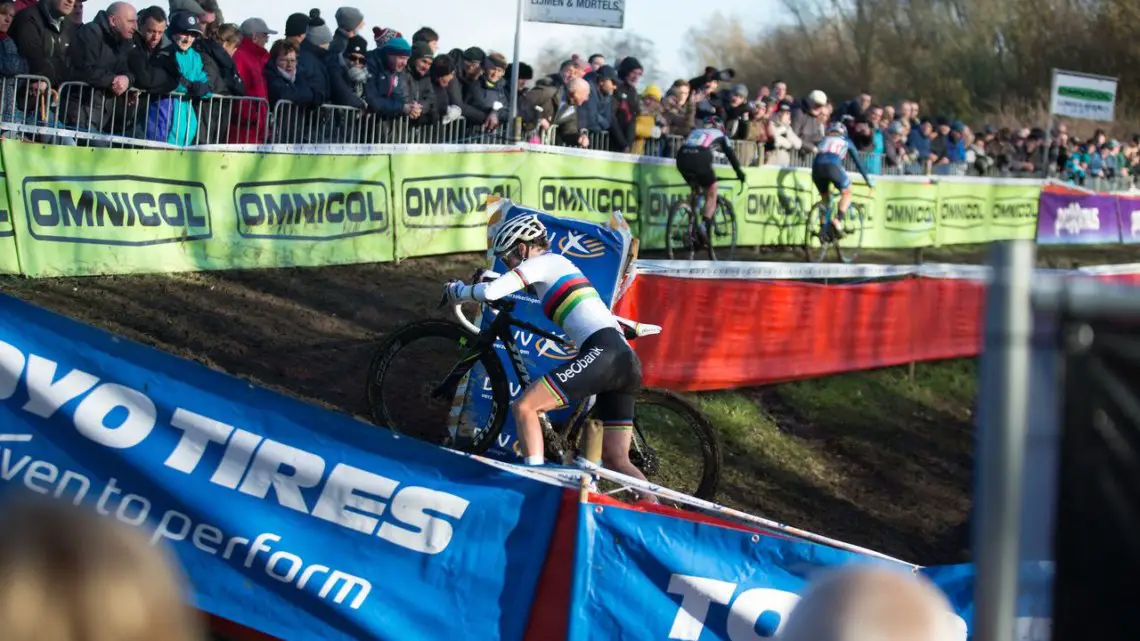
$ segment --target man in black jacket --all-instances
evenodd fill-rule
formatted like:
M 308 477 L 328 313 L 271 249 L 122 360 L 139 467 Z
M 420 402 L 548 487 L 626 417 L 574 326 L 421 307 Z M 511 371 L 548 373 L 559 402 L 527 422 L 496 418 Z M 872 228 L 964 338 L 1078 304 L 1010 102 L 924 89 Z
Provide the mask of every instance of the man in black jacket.
M 8 33 L 14 40 L 21 56 L 27 60 L 30 74 L 46 77 L 55 90 L 60 84 L 70 79 L 70 60 L 68 52 L 75 39 L 78 26 L 70 17 L 77 4 L 76 0 L 40 0 L 38 4 L 16 13 Z
M 618 74 L 621 81 L 615 93 L 615 111 L 611 131 L 611 151 L 628 153 L 635 139 L 636 121 L 641 109 L 639 95 L 636 86 L 643 72 L 643 67 L 635 57 L 627 57 L 620 62 L 618 69 Z
M 100 11 L 91 22 L 84 25 L 78 30 L 74 46 L 70 49 L 71 65 L 71 80 L 86 83 L 93 89 L 70 92 L 60 100 L 68 103 L 66 123 L 78 125 L 82 129 L 122 134 L 126 132 L 122 125 L 133 126 L 133 122 L 111 122 L 128 115 L 127 91 L 134 85 L 134 78 L 130 71 L 128 60 L 134 47 L 133 38 L 137 28 L 136 10 L 127 2 L 112 2 L 105 11 Z
M 405 100 L 421 105 L 420 115 L 411 122 L 416 125 L 425 125 L 437 121 L 440 116 L 434 109 L 434 90 L 431 83 L 430 73 L 434 57 L 431 47 L 427 42 L 418 41 L 413 43 L 411 50 L 411 56 L 406 74 L 406 82 L 404 92 Z
M 364 110 L 368 108 L 365 99 L 365 87 L 370 76 L 366 63 L 367 40 L 361 36 L 355 35 L 346 39 L 343 55 L 330 55 L 327 59 L 327 71 L 330 79 L 331 97 L 332 104 Z
M 134 79 L 134 87 L 144 92 L 152 94 L 166 94 L 172 92 L 179 84 L 179 76 L 169 73 L 167 66 L 158 62 L 159 54 L 162 50 L 167 23 L 167 15 L 160 6 L 151 6 L 138 13 L 139 28 L 134 37 L 134 47 L 128 58 L 129 70 Z

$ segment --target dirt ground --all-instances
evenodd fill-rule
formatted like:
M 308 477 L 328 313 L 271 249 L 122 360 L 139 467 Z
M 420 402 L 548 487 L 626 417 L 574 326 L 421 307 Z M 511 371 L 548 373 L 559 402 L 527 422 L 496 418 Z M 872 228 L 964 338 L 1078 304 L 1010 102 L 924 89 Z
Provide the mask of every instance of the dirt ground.
M 469 254 L 384 264 L 308 269 L 259 270 L 146 276 L 30 280 L 0 276 L 1 291 L 158 348 L 362 418 L 366 413 L 363 383 L 373 346 L 403 323 L 444 314 L 436 306 L 445 280 L 466 277 L 484 261 L 480 255 Z M 841 397 L 834 413 L 826 413 L 827 399 L 842 394 L 874 396 L 874 389 L 887 389 L 882 398 L 899 396 L 882 381 L 863 374 L 837 378 L 837 390 L 808 381 L 765 391 L 735 393 L 699 399 L 710 415 L 720 413 L 727 451 L 735 438 L 740 450 L 726 452 L 727 481 L 720 498 L 735 506 L 922 563 L 961 562 L 969 500 L 972 434 L 969 412 L 972 390 L 961 399 L 928 398 L 921 388 L 905 408 L 865 406 L 854 416 Z M 1049 267 L 1132 261 L 1131 249 L 1115 248 L 1111 250 L 1043 251 L 1039 263 Z M 977 262 L 984 259 L 984 250 L 927 251 L 926 261 Z M 780 476 L 775 467 L 795 465 L 812 452 L 822 453 L 819 470 Z M 902 477 L 921 474 L 922 469 L 941 469 L 938 486 L 917 484 Z M 772 425 L 771 441 L 756 441 L 755 410 Z M 897 449 L 912 441 L 922 446 L 921 466 L 899 462 L 920 460 Z M 868 256 L 876 262 L 911 262 L 911 252 Z M 882 426 L 901 421 L 910 426 L 902 439 Z M 900 376 L 890 375 L 891 385 L 904 385 Z M 727 424 L 735 417 L 746 423 L 736 428 Z M 929 440 L 922 435 L 941 430 Z M 750 405 L 743 414 L 737 404 Z

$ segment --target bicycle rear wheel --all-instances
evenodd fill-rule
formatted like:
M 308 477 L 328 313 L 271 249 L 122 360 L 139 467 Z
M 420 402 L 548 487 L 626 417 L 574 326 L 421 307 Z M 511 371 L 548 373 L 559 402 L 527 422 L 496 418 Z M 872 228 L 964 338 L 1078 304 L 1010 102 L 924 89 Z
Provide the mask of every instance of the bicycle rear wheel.
M 475 337 L 454 322 L 433 319 L 415 322 L 399 329 L 378 348 L 370 364 L 366 386 L 367 401 L 372 418 L 377 425 L 421 440 L 475 454 L 483 453 L 494 444 L 504 425 L 510 400 L 506 373 L 494 350 L 475 351 L 471 347 Z M 458 407 L 466 399 L 482 410 L 458 415 Z M 468 437 L 452 440 L 449 428 L 460 424 Z
M 665 240 L 668 259 L 682 259 L 693 260 L 695 252 L 694 225 L 695 221 L 693 208 L 689 199 L 685 198 L 674 202 L 668 215 Z
M 709 501 L 714 500 L 721 476 L 721 442 L 715 428 L 704 414 L 681 396 L 665 390 L 655 389 L 642 389 L 636 399 L 633 437 L 630 449 L 630 461 L 653 483 Z

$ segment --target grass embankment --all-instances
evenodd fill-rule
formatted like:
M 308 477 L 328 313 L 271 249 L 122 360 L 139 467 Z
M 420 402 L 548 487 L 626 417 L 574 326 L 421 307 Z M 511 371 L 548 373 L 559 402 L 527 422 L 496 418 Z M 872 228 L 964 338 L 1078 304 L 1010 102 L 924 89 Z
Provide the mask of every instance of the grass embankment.
M 724 444 L 724 471 L 718 499 L 722 503 L 792 525 L 925 564 L 964 562 L 972 469 L 974 403 L 976 388 L 974 359 L 917 364 L 913 380 L 906 366 L 791 383 L 767 388 L 697 394 L 701 406 L 719 428 Z

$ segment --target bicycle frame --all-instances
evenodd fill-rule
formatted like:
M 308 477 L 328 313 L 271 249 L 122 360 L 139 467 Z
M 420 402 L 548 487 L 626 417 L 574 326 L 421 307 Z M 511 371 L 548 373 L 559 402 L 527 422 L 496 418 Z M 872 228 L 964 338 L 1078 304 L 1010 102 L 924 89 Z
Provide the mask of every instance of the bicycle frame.
M 510 313 L 516 302 L 507 300 L 497 301 L 494 305 L 483 303 L 497 312 L 488 328 L 477 333 L 471 349 L 433 391 L 432 396 L 438 398 L 444 396 L 451 385 L 459 382 L 470 370 L 484 352 L 493 351 L 496 340 L 502 341 L 507 351 L 511 366 L 522 388 L 526 389 L 531 385 L 532 380 L 524 362 L 511 328 L 523 329 L 541 338 L 549 340 L 563 347 L 570 346 L 567 341 L 528 322 L 513 317 Z M 588 405 L 587 399 L 577 402 L 569 420 L 556 431 L 571 443 L 584 423 L 585 409 Z M 462 315 L 457 306 L 456 316 Z

